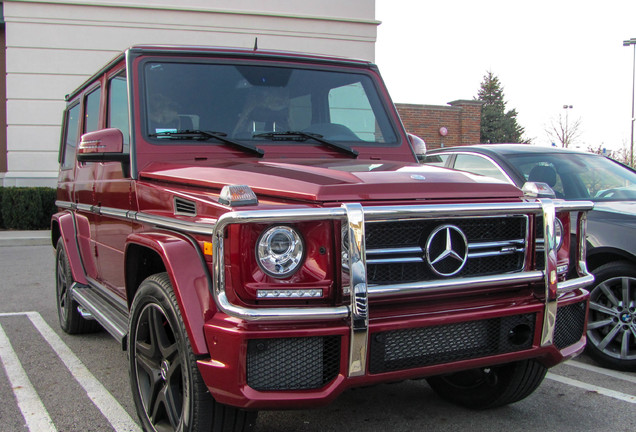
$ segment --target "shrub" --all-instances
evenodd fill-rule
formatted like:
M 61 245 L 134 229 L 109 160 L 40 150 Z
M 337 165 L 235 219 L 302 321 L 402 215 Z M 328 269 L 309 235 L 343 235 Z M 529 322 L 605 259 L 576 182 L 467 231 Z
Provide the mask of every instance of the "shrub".
M 38 229 L 48 229 L 50 225 L 50 220 L 51 216 L 55 211 L 55 200 L 56 192 L 54 189 L 43 187 L 10 187 L 6 188 L 0 188 L 0 228 L 21 230 Z

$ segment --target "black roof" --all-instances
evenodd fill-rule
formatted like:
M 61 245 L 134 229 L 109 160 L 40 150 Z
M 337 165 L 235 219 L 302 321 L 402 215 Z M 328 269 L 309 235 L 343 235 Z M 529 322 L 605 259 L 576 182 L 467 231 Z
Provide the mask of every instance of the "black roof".
M 500 155 L 521 154 L 525 153 L 530 154 L 551 153 L 592 154 L 588 152 L 557 147 L 545 147 L 526 144 L 480 144 L 478 145 L 459 146 L 453 147 L 448 147 L 427 151 L 427 154 L 432 154 L 453 151 L 468 151 L 480 153 L 487 155 Z

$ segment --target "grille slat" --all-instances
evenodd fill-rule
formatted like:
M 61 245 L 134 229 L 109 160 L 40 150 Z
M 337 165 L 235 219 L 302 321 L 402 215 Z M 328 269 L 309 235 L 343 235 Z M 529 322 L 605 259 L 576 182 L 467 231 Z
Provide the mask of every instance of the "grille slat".
M 428 219 L 392 222 L 368 222 L 365 226 L 365 238 L 367 253 L 367 275 L 370 284 L 391 284 L 433 280 L 441 278 L 428 265 L 425 258 L 425 250 L 428 237 L 438 226 L 450 224 L 456 226 L 465 234 L 468 245 L 468 257 L 465 267 L 454 277 L 469 277 L 522 271 L 524 263 L 526 250 L 525 243 L 528 219 L 526 215 L 507 217 L 489 217 L 446 219 Z

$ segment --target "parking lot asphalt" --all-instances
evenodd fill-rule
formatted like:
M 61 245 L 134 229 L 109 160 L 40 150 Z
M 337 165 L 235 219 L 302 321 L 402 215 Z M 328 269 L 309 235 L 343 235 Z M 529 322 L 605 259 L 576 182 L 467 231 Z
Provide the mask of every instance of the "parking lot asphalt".
M 63 431 L 140 431 L 130 393 L 127 355 L 106 332 L 76 336 L 67 335 L 59 329 L 55 302 L 54 261 L 53 249 L 47 241 L 46 246 L 0 246 L 0 425 L 0 432 Z M 254 432 L 318 432 L 363 429 L 369 432 L 400 431 L 450 431 L 465 430 L 491 432 L 518 430 L 533 432 L 601 431 L 632 432 L 636 429 L 636 372 L 619 372 L 601 368 L 586 356 L 582 356 L 552 369 L 544 382 L 535 393 L 520 402 L 494 410 L 476 411 L 459 408 L 438 398 L 424 380 L 412 380 L 346 391 L 334 403 L 319 409 L 260 412 Z

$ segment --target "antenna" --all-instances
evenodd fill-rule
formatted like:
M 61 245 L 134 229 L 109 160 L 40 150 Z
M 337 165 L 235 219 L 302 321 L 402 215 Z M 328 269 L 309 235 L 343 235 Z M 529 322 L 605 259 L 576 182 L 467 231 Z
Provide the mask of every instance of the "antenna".
M 258 47 L 258 37 L 255 38 L 254 46 L 253 50 L 256 51 L 257 51 Z

